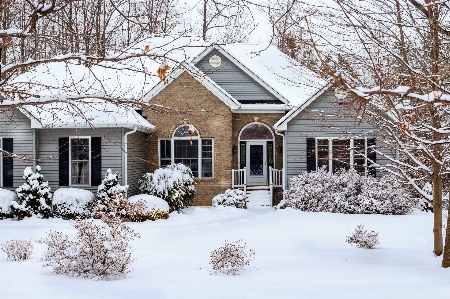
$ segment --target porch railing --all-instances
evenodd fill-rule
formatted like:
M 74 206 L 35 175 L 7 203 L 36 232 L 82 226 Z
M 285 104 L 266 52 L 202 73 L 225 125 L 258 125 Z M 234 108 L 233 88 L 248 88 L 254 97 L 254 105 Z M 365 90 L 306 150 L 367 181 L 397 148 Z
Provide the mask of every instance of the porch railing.
M 246 184 L 247 186 L 246 177 L 246 169 L 245 167 L 242 169 L 232 169 L 232 187 L 233 189 L 238 188 L 243 188 L 245 193 L 246 193 Z
M 281 170 L 275 169 L 270 166 L 269 169 L 269 181 L 270 195 L 272 199 L 273 197 L 273 188 L 276 187 L 283 187 L 283 170 Z

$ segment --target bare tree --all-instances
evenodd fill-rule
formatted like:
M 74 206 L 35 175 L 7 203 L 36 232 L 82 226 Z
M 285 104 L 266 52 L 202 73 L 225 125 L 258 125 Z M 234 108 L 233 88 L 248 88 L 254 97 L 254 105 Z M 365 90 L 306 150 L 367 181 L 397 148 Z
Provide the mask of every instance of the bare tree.
M 448 41 L 450 37 L 449 18 L 450 9 L 445 2 L 432 0 L 419 1 L 413 0 L 384 0 L 373 2 L 358 2 L 347 0 L 335 0 L 331 6 L 308 7 L 315 10 L 314 15 L 302 19 L 308 31 L 308 38 L 327 73 L 334 78 L 339 87 L 352 94 L 354 107 L 380 129 L 384 144 L 390 149 L 391 155 L 381 151 L 377 152 L 389 160 L 389 164 L 384 167 L 409 184 L 428 201 L 432 203 L 434 211 L 434 252 L 438 257 L 443 251 L 442 228 L 442 199 L 443 177 L 448 171 L 450 159 L 449 151 L 450 147 L 450 100 L 448 56 L 450 52 Z M 447 228 L 443 266 L 450 267 L 450 232 Z M 433 186 L 433 195 L 428 195 L 423 189 L 425 182 L 431 182 Z M 330 62 L 324 57 L 334 57 Z

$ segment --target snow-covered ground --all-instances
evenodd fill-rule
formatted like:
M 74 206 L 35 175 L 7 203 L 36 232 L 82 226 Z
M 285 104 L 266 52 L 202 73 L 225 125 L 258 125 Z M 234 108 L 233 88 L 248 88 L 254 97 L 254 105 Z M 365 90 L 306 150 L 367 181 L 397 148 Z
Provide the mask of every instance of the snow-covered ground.
M 290 209 L 275 211 L 267 208 L 251 211 L 232 208 L 197 208 L 188 208 L 184 214 L 171 213 L 170 219 L 129 224 L 142 235 L 140 239 L 132 241 L 136 262 L 132 265 L 133 270 L 125 279 L 112 281 L 95 281 L 52 274 L 51 268 L 43 268 L 38 261 L 47 246 L 34 243 L 34 252 L 31 260 L 19 262 L 6 261 L 4 252 L 0 252 L 0 299 L 30 298 L 63 299 L 98 298 L 292 298 L 450 298 L 450 270 L 441 268 L 441 257 L 435 257 L 432 252 L 432 214 L 418 211 L 402 216 L 366 215 L 354 215 L 302 212 Z M 209 255 L 211 251 L 222 245 L 226 239 L 233 242 L 240 239 L 256 252 L 255 262 L 238 276 L 210 275 Z M 42 220 L 35 217 L 21 221 L 0 220 L 0 243 L 13 239 L 40 239 L 50 229 L 72 234 L 74 230 L 68 221 L 57 219 Z M 379 231 L 380 243 L 374 250 L 355 248 L 345 242 L 345 237 L 351 233 L 358 224 L 364 224 L 366 229 Z

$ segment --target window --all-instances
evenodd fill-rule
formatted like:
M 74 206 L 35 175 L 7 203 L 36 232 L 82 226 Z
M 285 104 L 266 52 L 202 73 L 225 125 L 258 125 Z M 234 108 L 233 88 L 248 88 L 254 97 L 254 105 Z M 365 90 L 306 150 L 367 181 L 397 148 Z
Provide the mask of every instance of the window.
M 90 137 L 70 137 L 70 163 L 70 185 L 90 185 L 90 151 Z
M 3 154 L 4 153 L 0 152 L 0 187 L 3 187 Z M 3 140 L 0 136 L 0 144 L 3 150 Z
M 355 168 L 358 173 L 375 175 L 373 170 L 368 169 L 371 163 L 370 161 L 366 161 L 366 156 L 375 163 L 375 152 L 370 149 L 370 146 L 375 145 L 375 138 L 354 138 L 350 139 L 330 138 L 307 138 L 307 153 L 307 160 L 308 171 L 323 168 L 329 171 L 335 172 L 340 169 L 346 169 Z
M 194 176 L 198 178 L 213 178 L 214 169 L 213 168 L 213 153 L 214 143 L 212 138 L 200 138 L 199 134 L 195 127 L 191 125 L 182 125 L 175 130 L 171 139 L 159 139 L 159 150 L 160 166 L 164 167 L 172 163 L 180 163 L 190 167 Z

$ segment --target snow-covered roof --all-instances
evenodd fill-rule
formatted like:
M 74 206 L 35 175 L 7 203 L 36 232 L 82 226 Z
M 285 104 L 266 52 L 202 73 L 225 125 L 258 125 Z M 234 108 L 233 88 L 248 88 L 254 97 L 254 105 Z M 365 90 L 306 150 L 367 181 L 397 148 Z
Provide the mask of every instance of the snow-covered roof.
M 67 103 L 56 102 L 54 103 L 31 105 L 26 105 L 21 107 L 21 111 L 32 120 L 31 125 L 32 128 L 87 128 L 91 127 L 100 128 L 117 128 L 122 127 L 132 129 L 137 128 L 137 130 L 144 132 L 153 132 L 156 128 L 145 119 L 129 105 L 119 104 L 119 105 L 102 100 L 85 100 L 76 102 L 72 105 Z
M 326 85 L 327 81 L 319 77 L 318 75 L 304 67 L 273 46 L 269 46 L 261 44 L 232 44 L 219 47 L 229 54 L 258 78 L 277 94 L 288 101 L 291 106 L 300 106 Z

